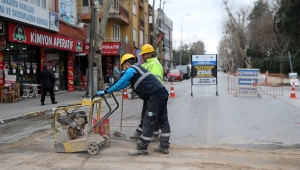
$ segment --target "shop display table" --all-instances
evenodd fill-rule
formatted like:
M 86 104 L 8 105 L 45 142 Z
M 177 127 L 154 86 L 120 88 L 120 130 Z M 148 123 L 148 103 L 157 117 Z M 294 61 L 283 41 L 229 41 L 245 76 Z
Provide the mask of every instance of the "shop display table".
M 38 91 L 39 91 L 38 87 L 42 85 L 40 84 L 31 84 L 31 85 L 33 88 L 32 97 L 35 97 L 33 96 L 38 97 Z
M 29 93 L 32 91 L 30 88 L 31 85 L 27 83 L 24 84 L 22 84 L 23 88 L 22 90 L 23 92 L 22 98 L 30 98 L 28 97 L 32 98 L 33 97 L 32 94 Z

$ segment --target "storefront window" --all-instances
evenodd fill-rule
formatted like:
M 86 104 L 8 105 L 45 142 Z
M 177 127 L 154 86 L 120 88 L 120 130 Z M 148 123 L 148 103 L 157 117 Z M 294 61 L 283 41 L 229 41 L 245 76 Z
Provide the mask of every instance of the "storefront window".
M 55 83 L 54 90 L 56 91 L 60 91 L 67 90 L 67 75 L 66 77 L 67 70 L 66 65 L 67 61 L 66 52 L 64 51 L 54 49 L 50 49 L 46 48 L 45 51 L 45 55 L 46 59 L 45 61 L 49 66 L 51 71 L 52 70 L 54 72 L 56 80 Z
M 37 73 L 39 73 L 39 71 L 37 71 L 38 59 L 37 51 L 36 47 L 32 46 L 19 44 L 11 43 L 7 43 L 7 49 L 3 51 L 4 57 L 4 69 L 5 75 L 16 75 L 16 80 L 20 82 L 20 81 L 24 81 L 28 82 L 37 83 Z

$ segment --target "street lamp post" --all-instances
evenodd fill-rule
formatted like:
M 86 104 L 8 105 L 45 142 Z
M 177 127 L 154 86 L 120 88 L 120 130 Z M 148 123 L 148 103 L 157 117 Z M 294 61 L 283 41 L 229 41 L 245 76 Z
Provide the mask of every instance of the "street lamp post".
M 182 16 L 181 21 L 181 40 L 180 53 L 180 64 L 181 66 L 182 56 L 182 27 L 183 17 L 190 15 L 191 14 L 187 14 L 187 15 Z

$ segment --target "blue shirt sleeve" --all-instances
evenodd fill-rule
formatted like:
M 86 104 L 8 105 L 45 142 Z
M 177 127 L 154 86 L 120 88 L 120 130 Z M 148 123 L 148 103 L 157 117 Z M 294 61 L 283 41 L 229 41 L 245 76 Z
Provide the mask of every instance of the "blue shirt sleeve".
M 112 86 L 107 89 L 108 94 L 109 93 L 113 93 L 112 92 L 121 90 L 125 88 L 130 85 L 129 79 L 130 80 L 134 75 L 135 72 L 136 74 L 136 70 L 133 68 L 128 68 L 125 72 L 123 76 Z

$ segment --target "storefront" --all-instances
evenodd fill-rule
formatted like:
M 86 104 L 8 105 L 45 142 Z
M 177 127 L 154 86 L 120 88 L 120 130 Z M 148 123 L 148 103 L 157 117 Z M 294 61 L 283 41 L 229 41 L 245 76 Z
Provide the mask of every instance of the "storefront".
M 114 65 L 116 64 L 120 64 L 120 55 L 118 54 L 118 50 L 121 44 L 119 43 L 121 42 L 103 42 L 102 45 L 102 60 L 103 72 L 104 76 L 112 75 Z
M 5 48 L 1 48 L 0 52 L 3 56 L 2 62 L 4 74 L 4 83 L 5 81 L 5 76 L 15 76 L 18 83 L 28 83 L 41 84 L 40 73 L 43 67 L 43 64 L 47 63 L 54 72 L 56 77 L 55 88 L 56 91 L 62 91 L 66 90 L 70 91 L 74 91 L 74 55 L 83 52 L 83 41 L 55 33 L 49 32 L 20 24 L 10 22 L 6 22 L 7 24 L 3 26 L 8 30 L 5 37 L 7 37 L 5 44 Z

